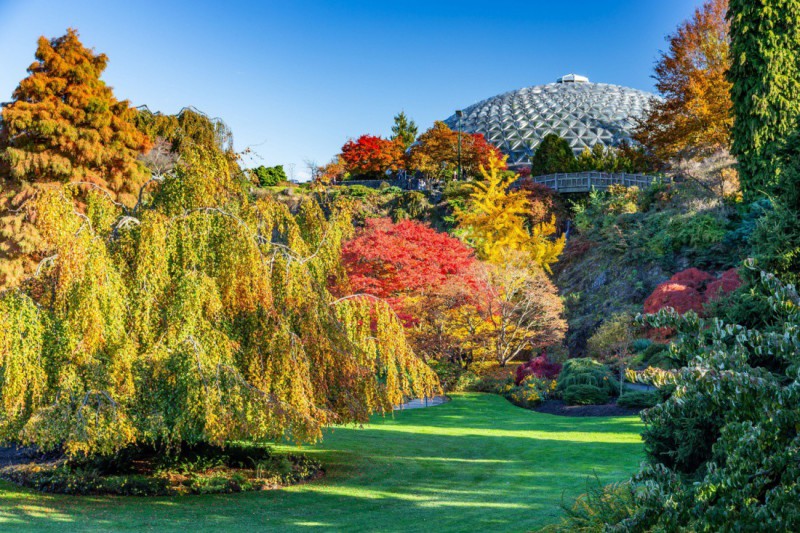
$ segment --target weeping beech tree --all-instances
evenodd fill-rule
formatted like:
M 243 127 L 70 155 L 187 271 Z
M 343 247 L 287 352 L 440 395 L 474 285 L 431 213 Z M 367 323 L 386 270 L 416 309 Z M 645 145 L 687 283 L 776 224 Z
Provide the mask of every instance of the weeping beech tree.
M 172 174 L 145 187 L 136 206 L 126 208 L 98 186 L 85 195 L 86 210 L 76 209 L 70 184 L 43 189 L 29 209 L 41 235 L 46 236 L 47 258 L 40 264 L 36 275 L 0 297 L 0 440 L 35 444 L 44 449 L 62 448 L 69 454 L 110 454 L 130 445 L 155 444 L 170 447 L 182 442 L 223 444 L 235 438 L 317 440 L 324 424 L 362 422 L 373 412 L 388 412 L 406 396 L 429 395 L 438 387 L 434 373 L 407 347 L 402 326 L 388 306 L 378 299 L 355 296 L 336 299 L 327 291 L 330 280 L 344 275 L 340 263 L 342 241 L 353 233 L 347 204 L 334 202 L 324 206 L 309 198 L 294 213 L 274 199 L 251 200 L 243 192 L 223 155 L 200 149 L 185 156 Z

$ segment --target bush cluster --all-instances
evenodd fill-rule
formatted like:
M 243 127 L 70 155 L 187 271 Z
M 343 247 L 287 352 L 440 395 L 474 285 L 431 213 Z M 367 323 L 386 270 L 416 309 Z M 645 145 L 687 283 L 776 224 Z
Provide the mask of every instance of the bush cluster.
M 112 456 L 99 456 L 88 458 L 62 458 L 55 461 L 8 466 L 0 469 L 0 477 L 41 492 L 84 495 L 165 496 L 169 495 L 225 493 L 250 491 L 288 485 L 311 479 L 322 473 L 320 462 L 301 454 L 276 454 L 267 445 L 249 444 L 232 444 L 226 448 L 204 445 L 186 446 L 176 453 L 169 453 L 149 447 L 130 447 Z

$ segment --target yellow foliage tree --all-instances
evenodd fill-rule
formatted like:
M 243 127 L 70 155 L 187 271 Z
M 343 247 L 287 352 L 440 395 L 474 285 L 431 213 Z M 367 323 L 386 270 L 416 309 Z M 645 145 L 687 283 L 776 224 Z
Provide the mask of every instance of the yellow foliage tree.
M 481 167 L 482 181 L 476 181 L 470 184 L 472 189 L 469 202 L 466 209 L 455 209 L 461 235 L 466 241 L 475 248 L 479 257 L 491 263 L 498 264 L 504 261 L 508 250 L 521 252 L 529 256 L 532 264 L 537 265 L 550 273 L 550 266 L 556 262 L 565 244 L 565 237 L 552 238 L 556 232 L 555 217 L 546 222 L 535 224 L 530 223 L 529 215 L 532 211 L 531 200 L 526 192 L 518 189 L 513 190 L 509 187 L 516 177 L 504 175 L 501 171 L 505 166 L 505 157 L 499 157 L 494 153 L 489 156 L 488 169 Z

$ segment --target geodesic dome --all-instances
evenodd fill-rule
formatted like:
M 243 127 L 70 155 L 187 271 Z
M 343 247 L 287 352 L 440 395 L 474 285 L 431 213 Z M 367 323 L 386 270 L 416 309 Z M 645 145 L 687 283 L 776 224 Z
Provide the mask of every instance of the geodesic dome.
M 546 135 L 555 134 L 567 140 L 577 155 L 598 143 L 607 147 L 619 145 L 623 141 L 630 142 L 635 120 L 644 116 L 653 98 L 659 98 L 652 94 L 631 88 L 601 83 L 590 83 L 587 77 L 570 74 L 560 78 L 554 83 L 524 88 L 489 98 L 464 109 L 461 124 L 462 131 L 483 134 L 487 140 L 509 156 L 508 164 L 528 163 L 536 148 Z M 458 129 L 458 118 L 455 114 L 444 121 L 453 130 Z

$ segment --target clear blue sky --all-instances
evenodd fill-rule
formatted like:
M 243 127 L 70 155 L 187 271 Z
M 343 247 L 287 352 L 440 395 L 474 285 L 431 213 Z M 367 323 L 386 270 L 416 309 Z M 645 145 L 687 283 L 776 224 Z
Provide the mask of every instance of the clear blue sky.
M 218 1 L 0 0 L 0 101 L 7 101 L 32 60 L 38 36 L 61 36 L 68 26 L 78 28 L 84 44 L 108 55 L 110 61 L 104 77 L 119 98 L 171 114 L 190 104 L 227 122 L 233 131 L 237 151 L 250 145 L 258 155 L 246 164 L 285 164 L 299 180 L 307 173 L 303 160 L 328 161 L 347 139 L 365 133 L 389 135 L 393 115 L 403 109 L 423 130 L 462 107 L 509 90 L 553 81 L 569 71 L 588 76 L 592 80 L 652 91 L 652 67 L 660 49 L 666 48 L 665 37 L 700 4 L 702 0 L 651 0 L 405 1 Z

